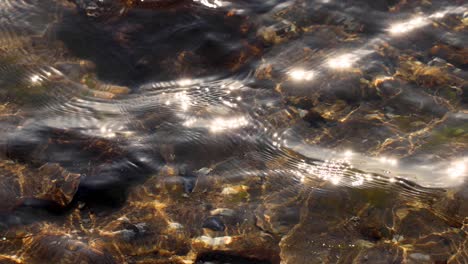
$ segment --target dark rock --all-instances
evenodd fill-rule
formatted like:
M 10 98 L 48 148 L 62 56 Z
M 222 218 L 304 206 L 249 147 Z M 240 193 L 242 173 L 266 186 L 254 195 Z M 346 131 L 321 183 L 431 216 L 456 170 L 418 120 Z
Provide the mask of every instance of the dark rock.
M 93 248 L 93 246 L 86 243 L 86 242 L 74 239 L 65 235 L 45 234 L 41 234 L 33 238 L 26 250 L 27 254 L 25 261 L 29 263 L 46 263 L 55 262 L 59 263 L 66 259 L 70 263 L 86 262 L 87 263 L 97 263 L 110 264 L 117 263 L 113 257 L 108 253 L 99 248 Z
M 316 104 L 316 103 L 312 98 L 308 97 L 288 97 L 286 103 L 286 104 L 299 108 L 299 109 L 308 110 L 315 106 Z
M 312 127 L 317 128 L 324 124 L 326 121 L 320 114 L 312 110 L 310 110 L 303 118 L 303 120 L 310 124 Z
M 199 255 L 194 263 L 199 264 L 209 264 L 207 263 L 214 264 L 268 264 L 272 263 L 268 261 L 249 258 L 247 258 L 233 254 L 222 252 L 218 252 L 214 251 L 216 252 L 207 252 Z
M 224 223 L 220 217 L 214 216 L 216 217 L 210 217 L 205 220 L 202 227 L 210 229 L 214 231 L 224 231 L 226 227 Z

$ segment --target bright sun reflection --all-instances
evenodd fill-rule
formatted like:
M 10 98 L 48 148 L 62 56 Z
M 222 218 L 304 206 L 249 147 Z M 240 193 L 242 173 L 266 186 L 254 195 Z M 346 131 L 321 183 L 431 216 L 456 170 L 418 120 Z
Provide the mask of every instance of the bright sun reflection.
M 194 82 L 190 79 L 182 79 L 178 81 L 178 84 L 181 86 L 189 86 L 193 84 Z
M 114 133 L 112 128 L 104 126 L 101 126 L 100 129 L 99 129 L 102 136 L 108 138 L 112 138 L 116 136 L 116 134 Z
M 210 132 L 214 133 L 218 133 L 235 129 L 241 128 L 250 124 L 247 118 L 243 116 L 237 116 L 235 117 L 220 117 L 212 119 L 196 118 L 189 118 L 182 124 L 187 127 L 192 127 L 207 128 Z
M 38 75 L 34 75 L 30 77 L 31 82 L 34 84 L 35 84 L 41 81 L 43 79 Z
M 388 164 L 394 166 L 398 165 L 398 160 L 393 158 L 384 157 L 380 157 L 379 160 L 379 162 L 386 164 Z
M 217 118 L 212 121 L 209 126 L 210 131 L 213 132 L 219 132 L 231 129 L 234 129 L 242 127 L 248 125 L 248 120 L 244 117 L 235 117 L 233 118 Z
M 348 158 L 354 155 L 353 151 L 351 150 L 346 150 L 343 154 L 344 156 Z
M 217 8 L 222 6 L 222 2 L 218 0 L 194 0 L 192 1 L 197 2 L 207 7 L 212 8 Z
M 167 100 L 165 101 L 165 105 L 169 106 L 170 105 L 173 103 L 176 103 L 180 105 L 180 107 L 183 111 L 187 111 L 189 108 L 192 102 L 190 97 L 185 90 L 181 92 L 175 93 L 172 100 Z
M 333 158 L 320 163 L 316 162 L 308 163 L 303 160 L 297 166 L 298 171 L 294 171 L 294 174 L 297 175 L 300 182 L 304 183 L 309 176 L 327 181 L 335 185 L 347 185 L 355 187 L 363 186 L 367 183 L 371 182 L 375 179 L 380 179 L 381 176 L 370 173 L 363 173 L 355 170 L 353 164 L 357 161 L 361 160 L 360 154 L 350 149 L 345 149 L 338 154 L 341 158 Z M 384 164 L 383 168 L 390 167 L 397 167 L 399 164 L 399 159 L 388 157 L 383 157 L 371 158 L 367 158 Z M 453 171 L 448 172 L 452 175 L 460 175 L 466 172 L 466 168 L 464 163 L 458 162 L 456 166 L 453 166 Z M 399 177 L 389 175 L 384 177 L 391 183 L 395 183 L 400 182 Z M 390 171 L 385 171 L 385 173 L 390 173 Z
M 332 68 L 333 69 L 344 69 L 351 68 L 358 58 L 354 55 L 350 54 L 345 54 L 329 59 L 327 62 L 328 67 Z
M 416 17 L 414 18 L 404 22 L 399 22 L 394 24 L 390 26 L 389 31 L 392 35 L 398 35 L 406 33 L 429 24 L 429 20 L 425 18 L 421 17 Z
M 303 171 L 307 174 L 313 175 L 323 180 L 329 181 L 335 185 L 339 184 L 343 178 L 350 167 L 348 163 L 344 160 L 326 160 L 321 164 L 315 165 L 304 163 L 300 164 L 298 168 Z M 305 181 L 305 176 L 301 173 L 299 173 L 301 183 Z
M 365 180 L 364 176 L 359 174 L 360 175 L 356 175 L 356 180 L 352 182 L 351 181 L 351 185 L 357 187 L 355 186 L 360 186 L 364 184 L 364 180 Z
M 301 69 L 294 69 L 290 71 L 289 70 L 288 74 L 292 80 L 297 81 L 309 81 L 313 79 L 315 75 L 316 74 L 312 71 L 308 71 Z
M 466 176 L 467 172 L 466 160 L 459 160 L 454 162 L 453 162 L 447 170 L 448 175 L 452 178 L 459 178 L 465 176 Z

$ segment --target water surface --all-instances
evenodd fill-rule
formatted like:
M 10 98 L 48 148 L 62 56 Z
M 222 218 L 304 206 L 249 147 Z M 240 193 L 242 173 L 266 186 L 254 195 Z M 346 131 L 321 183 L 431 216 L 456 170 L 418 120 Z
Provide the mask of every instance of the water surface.
M 317 1 L 312 0 L 230 1 L 153 1 L 33 0 L 3 0 L 0 6 L 0 261 L 7 263 L 261 263 L 468 263 L 466 165 L 468 160 L 467 111 L 468 6 L 462 1 Z

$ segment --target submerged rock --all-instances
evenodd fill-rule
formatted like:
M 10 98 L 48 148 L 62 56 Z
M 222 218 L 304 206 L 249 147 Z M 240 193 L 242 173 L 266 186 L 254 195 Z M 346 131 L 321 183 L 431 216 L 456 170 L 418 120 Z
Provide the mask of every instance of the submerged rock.
M 256 259 L 250 258 L 246 258 L 232 254 L 214 251 L 212 252 L 207 252 L 200 255 L 199 255 L 195 261 L 195 264 L 206 264 L 210 263 L 219 264 L 258 264 L 268 264 L 272 262 Z
M 218 217 L 208 217 L 204 222 L 202 227 L 210 229 L 214 231 L 224 231 L 226 227 L 225 226 L 222 220 Z
M 344 161 L 321 160 L 327 153 L 318 151 L 318 159 L 306 158 L 288 147 L 295 144 L 338 152 L 347 148 L 366 156 L 394 155 L 404 160 L 422 159 L 426 162 L 445 160 L 466 152 L 465 98 L 466 92 L 465 50 L 452 39 L 463 32 L 462 16 L 447 13 L 445 18 L 430 17 L 425 29 L 399 37 L 386 28 L 398 17 L 412 14 L 415 7 L 430 13 L 440 5 L 434 1 L 358 1 L 359 7 L 350 1 L 268 1 L 267 6 L 257 1 L 232 1 L 229 6 L 211 8 L 208 1 L 115 1 L 73 0 L 74 6 L 65 8 L 59 17 L 53 10 L 47 16 L 61 18 L 51 27 L 54 38 L 31 36 L 10 45 L 9 34 L 0 42 L 0 109 L 0 133 L 6 135 L 0 142 L 0 262 L 11 263 L 75 262 L 106 263 L 346 263 L 433 263 L 453 261 L 466 262 L 466 186 L 446 192 L 423 188 L 403 178 L 387 176 L 387 168 L 397 164 L 396 159 L 377 166 L 382 175 L 368 175 Z M 35 11 L 11 20 L 33 26 L 37 20 Z M 244 127 L 228 123 L 224 118 L 242 114 Z M 334 153 L 326 159 L 342 157 L 341 153 Z M 180 109 L 171 100 L 182 100 Z M 222 127 L 217 131 L 204 125 Z M 49 56 L 51 50 L 62 55 Z M 21 113 L 23 104 L 30 106 Z
M 78 189 L 80 182 L 80 175 L 69 172 L 57 164 L 46 164 L 36 169 L 9 161 L 3 161 L 0 165 L 0 174 L 2 174 L 0 196 L 1 194 L 0 208 L 3 210 L 12 210 L 17 206 L 25 205 L 25 206 L 34 204 L 33 200 L 41 200 L 54 203 L 58 207 L 65 207 L 72 201 Z

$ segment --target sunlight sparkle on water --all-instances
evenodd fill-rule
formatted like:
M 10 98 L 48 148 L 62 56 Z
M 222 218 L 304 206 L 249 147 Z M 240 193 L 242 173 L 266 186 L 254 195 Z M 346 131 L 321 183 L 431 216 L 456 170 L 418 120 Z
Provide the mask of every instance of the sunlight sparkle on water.
M 197 2 L 207 7 L 212 8 L 217 8 L 222 6 L 222 2 L 218 0 L 194 0 L 192 1 Z
M 467 169 L 466 160 L 461 160 L 453 162 L 452 163 L 448 169 L 447 170 L 448 175 L 452 178 L 458 178 L 466 176 L 467 172 Z
M 104 126 L 100 127 L 100 132 L 103 137 L 112 138 L 116 136 L 116 135 L 111 128 L 105 127 L 107 126 Z
M 40 76 L 38 75 L 32 75 L 30 79 L 33 84 L 35 84 L 42 80 Z
M 220 117 L 212 119 L 196 118 L 193 117 L 186 120 L 183 125 L 187 127 L 194 127 L 205 128 L 209 130 L 210 132 L 215 133 L 236 129 L 247 126 L 249 122 L 247 118 L 243 116 L 239 116 L 230 118 L 224 117 Z
M 345 55 L 340 55 L 336 57 L 329 59 L 327 62 L 328 67 L 329 67 L 333 69 L 344 69 L 351 68 L 358 58 L 355 56 L 351 54 L 343 54 Z
M 316 165 L 312 164 L 303 163 L 298 166 L 299 169 L 304 171 L 307 175 L 311 175 L 330 182 L 335 185 L 339 184 L 342 180 L 346 173 L 350 167 L 346 160 L 327 160 L 320 164 Z M 304 182 L 305 176 L 300 173 L 298 173 L 301 182 Z
M 178 84 L 181 86 L 188 86 L 193 84 L 194 83 L 193 80 L 189 79 L 182 79 L 178 81 Z
M 191 99 L 190 98 L 185 91 L 184 92 L 180 92 L 175 94 L 175 98 L 178 103 L 179 103 L 181 108 L 183 111 L 187 111 L 191 103 Z
M 431 15 L 431 17 L 439 19 L 444 17 L 446 14 L 445 12 L 436 12 L 438 13 L 433 13 L 435 14 Z
M 429 22 L 428 20 L 422 17 L 416 17 L 414 18 L 404 22 L 399 22 L 394 24 L 390 26 L 389 31 L 392 35 L 398 35 L 406 33 L 416 29 L 424 26 L 428 24 Z
M 360 186 L 364 184 L 364 177 L 361 175 L 357 175 L 356 178 L 356 180 L 351 183 L 351 185 L 357 187 L 355 186 Z
M 290 71 L 289 70 L 288 74 L 292 80 L 297 81 L 309 81 L 313 79 L 315 75 L 316 74 L 312 71 L 308 71 L 301 69 L 294 69 Z
M 380 157 L 379 160 L 382 163 L 392 165 L 392 166 L 396 166 L 398 164 L 398 160 L 394 158 L 382 157 Z
M 350 157 L 354 155 L 354 154 L 351 150 L 347 150 L 344 152 L 344 156 L 346 157 Z
M 213 120 L 210 124 L 210 131 L 213 132 L 219 132 L 224 131 L 230 129 L 234 129 L 242 127 L 248 125 L 248 120 L 244 117 L 237 117 L 233 118 L 217 118 Z

